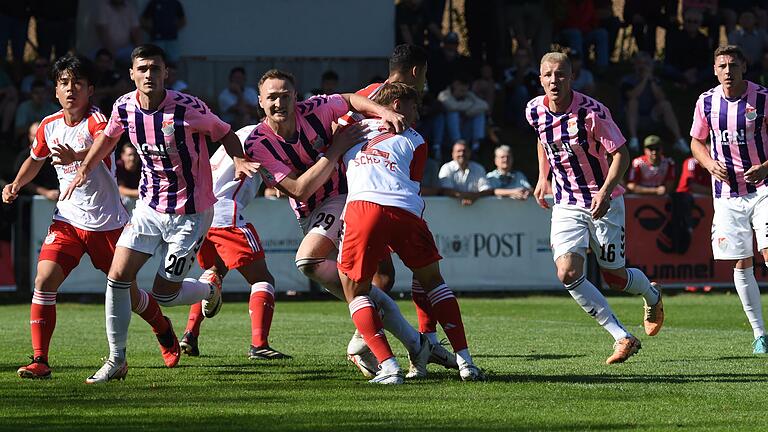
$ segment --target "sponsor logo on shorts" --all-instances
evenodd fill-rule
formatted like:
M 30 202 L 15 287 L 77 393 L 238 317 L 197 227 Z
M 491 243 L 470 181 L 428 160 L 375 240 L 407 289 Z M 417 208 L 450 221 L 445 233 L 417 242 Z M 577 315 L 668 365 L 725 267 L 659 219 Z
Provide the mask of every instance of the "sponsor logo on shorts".
M 717 240 L 717 245 L 720 250 L 726 250 L 728 247 L 729 246 L 727 238 L 723 237 L 719 237 Z
M 54 242 L 56 238 L 56 233 L 54 232 L 50 232 L 46 237 L 44 241 L 45 244 L 49 245 L 53 243 L 55 243 Z

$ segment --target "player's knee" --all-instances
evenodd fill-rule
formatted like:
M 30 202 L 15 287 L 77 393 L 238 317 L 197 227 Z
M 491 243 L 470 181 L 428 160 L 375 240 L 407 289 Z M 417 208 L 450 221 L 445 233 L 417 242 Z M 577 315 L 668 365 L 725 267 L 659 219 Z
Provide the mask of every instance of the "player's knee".
M 580 269 L 570 268 L 558 268 L 557 273 L 558 279 L 565 285 L 569 285 L 573 283 L 579 279 L 582 275 L 582 271 Z
M 49 292 L 56 292 L 58 288 L 58 284 L 57 284 L 47 275 L 36 274 L 38 275 L 35 277 L 34 286 L 36 291 Z
M 315 276 L 320 266 L 325 260 L 324 258 L 297 258 L 295 262 L 297 269 L 303 274 L 307 277 L 311 279 Z

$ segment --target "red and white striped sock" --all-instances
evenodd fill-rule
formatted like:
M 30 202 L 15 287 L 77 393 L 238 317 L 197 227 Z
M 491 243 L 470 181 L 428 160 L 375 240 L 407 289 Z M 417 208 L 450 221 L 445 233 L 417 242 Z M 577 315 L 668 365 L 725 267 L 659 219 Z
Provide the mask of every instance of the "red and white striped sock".
M 188 317 L 188 322 L 186 326 L 185 332 L 191 332 L 194 336 L 199 337 L 200 327 L 204 319 L 201 302 L 199 302 L 191 305 Z
M 443 328 L 455 353 L 467 348 L 467 343 L 459 305 L 454 293 L 443 283 L 426 294 L 430 302 L 435 316 Z
M 164 317 L 157 301 L 144 290 L 139 289 L 139 298 L 137 306 L 133 311 L 141 316 L 152 328 L 153 332 L 157 335 L 165 334 L 169 328 L 168 322 Z
M 249 313 L 251 322 L 252 338 L 252 345 L 256 347 L 268 346 L 268 339 L 275 306 L 274 295 L 274 287 L 270 284 L 266 282 L 257 282 L 251 286 L 251 294 L 249 300 Z
M 56 292 L 46 292 L 34 290 L 30 312 L 30 325 L 33 350 L 33 357 L 42 357 L 46 362 L 48 359 L 49 346 L 56 323 Z
M 394 356 L 383 329 L 383 325 L 377 312 L 368 296 L 355 296 L 349 304 L 349 310 L 353 321 L 356 327 L 363 337 L 366 343 L 380 363 Z
M 419 333 L 435 333 L 436 331 L 437 320 L 434 315 L 431 304 L 424 289 L 418 280 L 414 279 L 412 281 L 412 300 L 416 307 L 417 316 L 419 325 Z

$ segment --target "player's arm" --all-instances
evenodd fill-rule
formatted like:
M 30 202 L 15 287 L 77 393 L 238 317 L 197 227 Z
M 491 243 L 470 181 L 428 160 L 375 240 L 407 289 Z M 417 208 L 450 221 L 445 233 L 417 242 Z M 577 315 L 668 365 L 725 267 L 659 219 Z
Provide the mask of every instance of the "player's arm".
M 545 197 L 548 187 L 550 171 L 550 167 L 544 151 L 543 145 L 539 139 L 537 143 L 538 171 L 539 173 L 537 182 L 534 191 L 534 196 L 538 204 L 543 208 L 547 209 L 549 206 L 545 199 Z
M 220 140 L 227 153 L 233 160 L 235 167 L 235 177 L 240 178 L 243 176 L 252 177 L 257 172 L 260 165 L 259 163 L 247 160 L 244 154 L 241 142 L 235 133 L 231 129 Z
M 71 196 L 75 188 L 84 185 L 88 175 L 97 164 L 101 162 L 114 150 L 119 139 L 120 134 L 113 138 L 108 136 L 104 133 L 100 133 L 95 137 L 93 145 L 89 149 L 74 178 L 60 199 L 65 200 Z
M 327 152 L 318 159 L 313 166 L 299 176 L 294 171 L 274 186 L 279 191 L 301 202 L 308 200 L 328 179 L 337 167 L 338 161 L 349 148 L 362 141 L 369 131 L 368 126 L 361 123 L 355 123 L 344 128 L 339 129 L 333 137 L 333 141 Z
M 3 188 L 2 195 L 2 199 L 4 203 L 8 204 L 14 201 L 17 197 L 19 192 L 35 178 L 41 169 L 45 161 L 45 159 L 38 160 L 29 155 L 21 166 L 14 181 L 8 184 Z M 39 193 L 37 189 L 34 193 Z
M 590 211 L 592 215 L 593 219 L 598 219 L 605 215 L 610 207 L 610 198 L 613 191 L 624 175 L 630 163 L 630 156 L 626 146 L 622 145 L 611 153 L 612 158 L 606 178 L 602 187 L 593 198 Z
M 345 100 L 351 109 L 369 117 L 380 117 L 385 123 L 389 125 L 390 131 L 397 133 L 404 131 L 407 127 L 404 116 L 365 97 L 352 93 L 345 93 L 341 95 Z
M 640 185 L 634 182 L 628 182 L 626 186 L 629 191 L 636 194 L 651 195 L 664 195 L 669 188 L 665 186 L 651 187 Z
M 704 142 L 692 136 L 691 145 L 692 156 L 698 161 L 700 165 L 709 171 L 711 175 L 719 180 L 728 183 L 728 173 L 724 163 L 712 159 Z
M 531 192 L 525 188 L 521 187 L 519 188 L 499 188 L 493 189 L 493 195 L 504 198 L 510 198 L 524 200 L 528 198 Z

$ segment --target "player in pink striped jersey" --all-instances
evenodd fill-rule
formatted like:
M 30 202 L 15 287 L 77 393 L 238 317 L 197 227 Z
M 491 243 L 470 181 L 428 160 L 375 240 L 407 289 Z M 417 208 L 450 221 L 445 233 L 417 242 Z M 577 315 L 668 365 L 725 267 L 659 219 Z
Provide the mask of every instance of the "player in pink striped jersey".
M 740 48 L 731 45 L 720 47 L 714 52 L 714 72 L 720 85 L 701 94 L 696 103 L 691 131 L 691 148 L 693 156 L 711 173 L 714 211 L 712 230 L 712 251 L 715 259 L 728 261 L 733 264 L 734 284 L 753 331 L 753 353 L 768 354 L 768 339 L 765 332 L 759 288 L 753 271 L 753 230 L 756 235 L 757 246 L 764 259 L 768 260 L 768 144 L 768 89 L 743 79 L 746 67 L 746 59 Z M 711 149 L 706 148 L 707 137 L 711 142 Z
M 626 330 L 613 313 L 605 298 L 583 273 L 586 250 L 591 247 L 597 255 L 604 279 L 612 289 L 642 295 L 645 303 L 643 320 L 646 333 L 653 336 L 661 329 L 664 317 L 661 293 L 639 269 L 625 267 L 624 244 L 624 212 L 623 189 L 619 184 L 629 165 L 629 153 L 625 146 L 625 139 L 612 119 L 609 110 L 596 100 L 571 89 L 573 75 L 569 59 L 565 54 L 553 52 L 543 55 L 540 65 L 540 80 L 546 94 L 529 101 L 526 110 L 526 117 L 538 135 L 539 178 L 534 193 L 540 207 L 549 208 L 545 195 L 551 175 L 554 179 L 554 205 L 551 224 L 551 241 L 558 277 L 580 306 L 615 338 L 614 352 L 605 362 L 609 364 L 623 362 L 640 349 L 640 341 Z
M 206 273 L 214 273 L 223 279 L 230 269 L 237 269 L 250 285 L 251 291 L 248 310 L 251 322 L 251 344 L 248 355 L 250 359 L 269 360 L 292 358 L 268 346 L 268 340 L 275 303 L 274 279 L 268 268 L 258 234 L 253 225 L 244 219 L 242 212 L 257 194 L 261 182 L 258 176 L 236 178 L 233 161 L 227 154 L 225 148 L 221 147 L 213 154 L 210 160 L 213 177 L 214 191 L 217 201 L 214 207 L 214 216 L 212 224 L 198 253 L 198 263 L 206 271 L 200 279 L 207 280 L 210 276 Z M 198 339 L 201 325 L 204 318 L 202 303 L 195 303 L 190 309 L 187 327 L 180 343 L 182 350 L 190 356 L 199 356 Z M 246 126 L 236 132 L 238 139 L 243 143 L 255 126 Z
M 247 155 L 261 165 L 259 172 L 268 186 L 275 187 L 289 197 L 305 236 L 296 253 L 296 266 L 310 279 L 317 282 L 339 299 L 345 300 L 335 261 L 341 228 L 340 216 L 346 199 L 347 182 L 338 160 L 349 147 L 358 142 L 366 134 L 365 125 L 354 124 L 341 129 L 333 136 L 331 131 L 333 122 L 352 109 L 367 115 L 379 117 L 394 131 L 402 131 L 404 127 L 402 116 L 361 96 L 352 94 L 316 96 L 297 103 L 293 76 L 280 70 L 270 70 L 263 75 L 259 83 L 260 103 L 266 114 L 265 120 L 257 125 L 244 144 Z M 398 307 L 386 307 L 385 328 L 396 336 L 406 347 L 410 353 L 419 353 L 422 346 L 419 334 L 402 316 Z M 395 303 L 387 294 L 376 288 L 371 293 L 377 303 Z M 368 374 L 376 373 L 372 369 Z
M 93 174 L 86 184 L 69 201 L 58 201 L 51 226 L 40 253 L 30 316 L 33 351 L 33 362 L 17 371 L 22 378 L 49 378 L 51 374 L 48 364 L 48 348 L 56 323 L 56 304 L 57 290 L 66 277 L 78 264 L 83 254 L 87 253 L 96 268 L 107 274 L 115 247 L 128 215 L 121 203 L 115 180 L 114 155 L 109 155 L 94 167 Z M 17 191 L 34 177 L 47 157 L 53 157 L 62 191 L 74 180 L 77 168 L 95 139 L 102 133 L 108 121 L 98 108 L 91 106 L 89 100 L 94 91 L 95 67 L 84 57 L 68 55 L 57 60 L 53 66 L 52 74 L 56 85 L 56 96 L 63 109 L 45 118 L 40 124 L 30 156 L 21 168 L 15 181 L 4 188 L 2 201 L 9 202 L 16 198 Z M 141 298 L 134 295 L 131 299 L 133 308 L 152 326 L 158 337 L 164 357 L 170 353 L 172 346 L 172 333 L 156 302 L 151 298 L 142 310 L 136 310 Z
M 130 75 L 137 89 L 117 99 L 104 134 L 97 138 L 63 197 L 67 199 L 91 174 L 94 164 L 112 151 L 123 132 L 127 132 L 143 161 L 140 197 L 129 223 L 120 237 L 108 275 L 106 301 L 107 332 L 110 354 L 104 365 L 93 375 L 87 379 L 86 383 L 101 383 L 124 378 L 127 373 L 126 348 L 130 311 L 129 296 L 138 271 L 157 250 L 164 256 L 153 285 L 152 296 L 163 306 L 190 305 L 204 300 L 204 313 L 210 317 L 217 313 L 221 305 L 221 281 L 215 277 L 202 281 L 185 277 L 212 221 L 214 197 L 205 137 L 220 141 L 234 160 L 236 176 L 245 175 L 252 176 L 259 165 L 245 160 L 240 142 L 229 125 L 221 120 L 196 98 L 164 88 L 164 81 L 167 75 L 164 50 L 150 44 L 137 47 L 132 53 Z M 177 358 L 180 351 L 174 335 Z
M 379 261 L 390 253 L 390 247 L 413 272 L 426 292 L 434 314 L 443 327 L 455 351 L 461 378 L 465 380 L 482 380 L 484 375 L 474 364 L 469 352 L 458 302 L 440 274 L 439 265 L 440 256 L 435 245 L 433 237 L 422 217 L 425 204 L 419 193 L 427 152 L 423 138 L 413 128 L 396 135 L 378 127 L 378 120 L 364 120 L 372 129 L 365 139 L 350 149 L 344 156 L 344 162 L 347 167 L 349 193 L 344 213 L 344 237 L 339 249 L 338 269 L 353 321 L 381 365 L 379 373 L 369 382 L 385 384 L 399 384 L 403 382 L 402 373 L 383 332 L 383 326 L 369 296 L 372 280 Z M 402 83 L 386 83 L 373 99 L 404 115 L 409 125 L 418 119 L 418 92 L 412 87 Z M 422 336 L 422 352 L 410 355 L 414 373 L 410 377 L 426 377 L 426 363 L 431 353 L 427 336 Z

